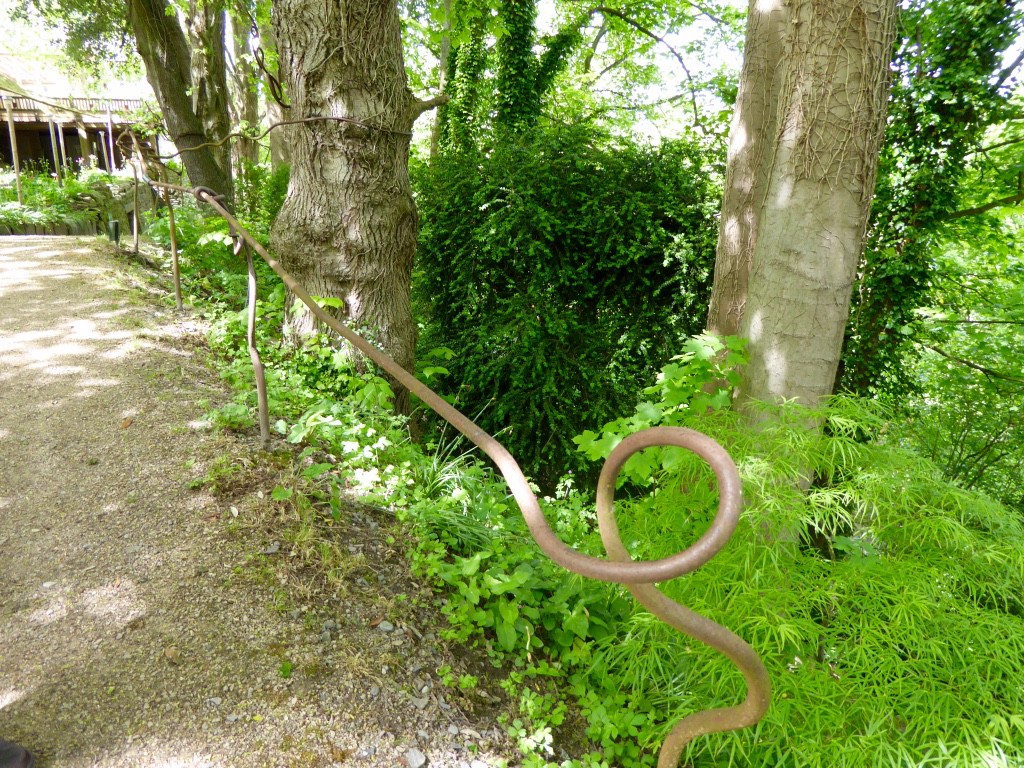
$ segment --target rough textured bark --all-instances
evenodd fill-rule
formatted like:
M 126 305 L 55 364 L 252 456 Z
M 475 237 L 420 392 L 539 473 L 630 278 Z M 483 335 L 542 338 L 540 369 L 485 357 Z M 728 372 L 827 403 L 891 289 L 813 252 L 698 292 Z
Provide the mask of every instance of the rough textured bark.
M 749 339 L 751 359 L 743 378 L 741 396 L 756 400 L 796 399 L 812 405 L 831 392 L 839 358 L 857 264 L 862 251 L 884 126 L 888 86 L 888 68 L 895 31 L 896 5 L 892 0 L 837 0 L 825 3 L 814 0 L 752 0 L 739 98 L 733 126 L 709 328 L 719 333 L 737 333 Z
M 164 0 L 127 0 L 128 16 L 149 81 L 159 102 L 169 136 L 179 151 L 192 185 L 207 186 L 230 200 L 232 191 L 230 167 L 225 152 L 211 146 L 201 146 L 224 139 L 227 133 L 210 133 L 211 126 L 227 124 L 226 104 L 216 98 L 193 101 L 192 52 L 175 13 L 168 14 L 169 4 Z M 223 118 L 204 119 L 204 112 L 196 111 L 200 102 L 204 110 L 224 107 Z
M 310 121 L 292 127 L 292 162 L 288 194 L 271 233 L 272 245 L 289 271 L 315 296 L 341 298 L 343 305 L 337 317 L 361 330 L 407 369 L 413 369 L 416 332 L 409 299 L 412 264 L 419 225 L 408 178 L 408 154 L 413 122 L 426 106 L 408 90 L 401 47 L 399 17 L 393 0 L 281 0 L 274 5 L 274 30 L 291 106 L 289 118 L 295 120 L 327 116 L 340 119 Z M 289 332 L 302 337 L 316 330 L 313 318 L 305 311 L 288 315 Z M 397 391 L 399 406 L 407 404 L 407 395 Z

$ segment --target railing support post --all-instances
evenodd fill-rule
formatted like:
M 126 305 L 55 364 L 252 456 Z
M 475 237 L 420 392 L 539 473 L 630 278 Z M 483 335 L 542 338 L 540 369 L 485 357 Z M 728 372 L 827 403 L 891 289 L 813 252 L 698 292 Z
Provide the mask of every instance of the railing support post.
M 236 254 L 241 249 L 245 252 L 248 274 L 247 321 L 247 337 L 248 349 L 256 381 L 258 405 L 258 412 L 261 446 L 264 450 L 268 450 L 270 438 L 268 401 L 265 374 L 264 368 L 257 349 L 255 332 L 257 308 L 257 280 L 251 248 L 245 243 L 240 234 L 233 232 L 236 239 Z
M 180 274 L 179 260 L 176 235 L 176 225 L 173 205 L 169 189 L 163 188 L 163 197 L 167 208 L 168 218 L 174 290 L 176 310 L 180 313 L 183 309 Z

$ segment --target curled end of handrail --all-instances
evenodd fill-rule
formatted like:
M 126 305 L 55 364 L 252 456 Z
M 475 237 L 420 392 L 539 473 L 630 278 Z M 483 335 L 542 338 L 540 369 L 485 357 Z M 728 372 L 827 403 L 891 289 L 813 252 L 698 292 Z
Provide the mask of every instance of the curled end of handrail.
M 728 658 L 744 676 L 747 686 L 747 695 L 743 702 L 735 706 L 701 711 L 683 718 L 674 725 L 663 745 L 659 755 L 658 768 L 676 768 L 685 747 L 697 736 L 745 728 L 755 724 L 764 716 L 770 703 L 770 681 L 766 668 L 753 648 L 733 632 L 668 597 L 651 584 L 625 584 L 635 598 L 656 616 L 677 630 L 713 648 Z M 680 561 L 687 560 L 687 573 L 709 561 L 727 543 L 738 523 L 742 503 L 741 484 L 737 468 L 728 453 L 713 439 L 696 431 L 675 427 L 655 427 L 635 433 L 619 443 L 606 460 L 598 484 L 597 513 L 602 540 L 611 560 L 633 562 L 621 539 L 614 513 L 614 492 L 620 470 L 630 456 L 646 448 L 660 446 L 678 446 L 691 451 L 705 460 L 715 473 L 719 491 L 718 511 L 710 527 L 698 541 L 676 556 Z

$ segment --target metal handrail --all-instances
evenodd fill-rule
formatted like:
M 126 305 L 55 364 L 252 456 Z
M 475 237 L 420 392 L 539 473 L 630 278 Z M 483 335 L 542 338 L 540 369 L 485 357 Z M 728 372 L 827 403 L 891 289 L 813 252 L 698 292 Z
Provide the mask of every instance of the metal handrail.
M 666 596 L 653 585 L 693 571 L 709 561 L 726 543 L 738 524 L 741 505 L 741 484 L 737 468 L 728 453 L 715 440 L 694 430 L 677 427 L 652 427 L 626 437 L 610 452 L 599 478 L 596 503 L 600 534 L 609 559 L 589 556 L 565 545 L 550 527 L 520 466 L 502 444 L 371 343 L 327 313 L 222 204 L 217 194 L 204 187 L 190 188 L 144 178 L 152 187 L 192 194 L 227 221 L 236 240 L 236 253 L 240 253 L 242 242 L 258 253 L 291 291 L 322 322 L 364 354 L 483 451 L 501 471 L 534 539 L 547 556 L 568 570 L 593 579 L 623 584 L 649 611 L 679 631 L 719 651 L 738 667 L 747 683 L 747 695 L 739 705 L 698 711 L 676 722 L 659 752 L 658 768 L 676 768 L 686 745 L 698 735 L 734 730 L 754 725 L 763 717 L 770 703 L 770 680 L 760 657 L 745 641 L 731 631 Z M 675 555 L 652 561 L 634 561 L 621 540 L 614 514 L 614 495 L 618 474 L 626 460 L 637 451 L 656 446 L 676 446 L 688 449 L 705 460 L 715 472 L 719 493 L 719 506 L 713 523 L 697 542 Z M 255 275 L 251 254 L 247 253 L 249 276 L 249 342 L 260 395 L 261 434 L 267 439 L 266 395 L 254 343 Z

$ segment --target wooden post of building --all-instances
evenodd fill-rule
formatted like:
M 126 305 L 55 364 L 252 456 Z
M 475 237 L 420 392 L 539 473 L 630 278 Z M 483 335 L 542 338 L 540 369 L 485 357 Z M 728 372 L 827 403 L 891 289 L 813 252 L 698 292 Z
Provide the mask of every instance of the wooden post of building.
M 85 168 L 88 163 L 88 159 L 91 153 L 88 134 L 81 121 L 76 121 L 76 127 L 79 139 L 79 159 L 80 167 Z
M 110 162 L 109 171 L 114 172 L 113 164 L 115 160 L 112 116 L 110 102 L 108 101 L 106 114 L 107 120 L 107 138 L 109 149 L 109 154 Z
M 69 166 L 66 149 L 63 127 L 63 123 L 59 119 L 56 123 L 56 127 L 61 157 L 61 163 L 65 173 L 65 175 Z
M 60 157 L 58 148 L 53 120 L 48 118 L 48 122 L 54 168 L 56 175 L 58 185 L 62 185 L 62 176 L 59 158 Z
M 6 111 L 6 115 L 9 131 L 9 137 L 16 182 L 17 196 L 19 204 L 23 204 L 23 197 L 20 173 L 20 166 L 14 120 L 13 119 L 12 106 L 13 98 L 0 96 L 0 101 L 3 101 Z
M 108 153 L 105 133 L 102 129 L 98 131 L 99 137 L 99 145 L 107 173 L 111 173 L 113 171 Z

